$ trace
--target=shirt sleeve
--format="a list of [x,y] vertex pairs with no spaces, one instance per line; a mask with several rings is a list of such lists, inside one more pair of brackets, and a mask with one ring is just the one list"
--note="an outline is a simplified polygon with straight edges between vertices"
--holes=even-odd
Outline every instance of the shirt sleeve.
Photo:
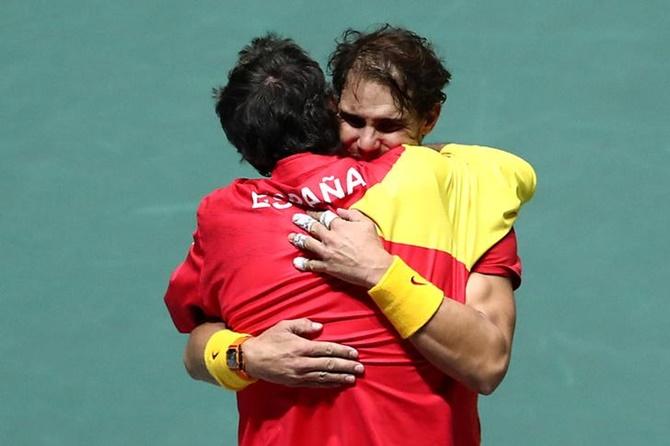
[[522,267],[521,260],[517,252],[517,242],[514,230],[513,228],[506,236],[488,250],[477,262],[471,271],[483,274],[501,276],[510,279],[513,289],[517,289],[521,285]]
[[[193,242],[185,259],[175,270],[170,277],[169,284],[164,297],[164,301],[175,326],[181,333],[189,333],[197,326],[205,322],[221,320],[220,312],[212,300],[207,298],[207,291],[203,285],[203,274],[205,259],[205,251],[202,233],[199,225],[193,235]],[[197,214],[199,222],[201,217],[202,205]]]

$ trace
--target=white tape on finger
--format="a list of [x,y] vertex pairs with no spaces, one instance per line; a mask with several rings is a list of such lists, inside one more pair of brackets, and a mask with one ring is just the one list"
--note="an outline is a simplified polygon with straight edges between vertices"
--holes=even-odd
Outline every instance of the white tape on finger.
[[292,220],[297,226],[301,227],[304,231],[310,232],[314,223],[316,223],[316,220],[310,216],[306,214],[302,214],[298,213],[293,215]]
[[303,257],[297,257],[293,259],[293,264],[295,268],[301,271],[308,271],[309,266],[308,264],[309,260]]
[[307,238],[305,234],[296,234],[293,238],[294,245],[301,249],[304,249],[306,245],[306,240]]
[[330,224],[331,226],[332,221],[338,218],[337,214],[329,210],[327,210],[322,213],[319,220],[321,224],[322,224],[328,229],[330,229]]

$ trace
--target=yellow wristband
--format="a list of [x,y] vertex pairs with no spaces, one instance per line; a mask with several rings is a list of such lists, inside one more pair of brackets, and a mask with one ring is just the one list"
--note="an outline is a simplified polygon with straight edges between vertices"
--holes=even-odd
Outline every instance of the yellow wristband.
[[429,321],[439,307],[444,298],[444,293],[437,287],[425,279],[411,268],[398,256],[394,256],[393,262],[379,281],[368,293],[403,338],[408,338]]
[[204,359],[206,367],[211,376],[222,386],[230,390],[239,391],[256,381],[255,379],[246,379],[241,376],[235,371],[228,368],[226,354],[229,346],[242,337],[250,336],[249,335],[225,329],[217,332],[212,335],[205,346]]

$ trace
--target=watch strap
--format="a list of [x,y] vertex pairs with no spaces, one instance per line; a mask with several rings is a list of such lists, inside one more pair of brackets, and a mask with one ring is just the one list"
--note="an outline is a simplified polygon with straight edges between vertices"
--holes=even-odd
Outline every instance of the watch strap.
[[246,373],[243,351],[241,345],[251,337],[250,335],[242,335],[230,344],[226,352],[226,357],[227,365],[230,370],[234,371],[244,379],[247,380],[253,380],[253,378]]

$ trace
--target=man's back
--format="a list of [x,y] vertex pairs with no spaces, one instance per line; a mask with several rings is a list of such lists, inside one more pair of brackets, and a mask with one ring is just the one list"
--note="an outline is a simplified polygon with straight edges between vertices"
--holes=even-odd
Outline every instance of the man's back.
[[[298,252],[285,240],[288,233],[296,230],[289,217],[299,209],[295,203],[321,208],[358,207],[379,223],[388,251],[401,256],[409,265],[444,291],[446,296],[464,302],[467,277],[474,261],[510,230],[506,224],[494,229],[493,241],[484,241],[478,236],[454,243],[454,234],[466,238],[459,225],[470,192],[462,190],[474,180],[464,165],[452,170],[453,162],[428,149],[403,148],[392,151],[371,163],[307,154],[295,155],[280,161],[270,180],[240,180],[207,196],[200,206],[194,246],[188,259],[174,274],[166,298],[176,324],[185,332],[202,319],[222,319],[235,331],[258,334],[281,320],[308,317],[325,325],[319,338],[356,347],[367,371],[352,387],[331,390],[290,388],[259,382],[238,393],[241,445],[276,444],[403,444],[410,438],[418,444],[477,444],[479,435],[475,393],[443,375],[418,354],[409,343],[401,339],[364,290],[309,273],[300,273],[291,265]],[[468,230],[474,234],[487,227],[485,222]],[[420,216],[416,206],[425,209]],[[512,211],[519,204],[510,203]]]

